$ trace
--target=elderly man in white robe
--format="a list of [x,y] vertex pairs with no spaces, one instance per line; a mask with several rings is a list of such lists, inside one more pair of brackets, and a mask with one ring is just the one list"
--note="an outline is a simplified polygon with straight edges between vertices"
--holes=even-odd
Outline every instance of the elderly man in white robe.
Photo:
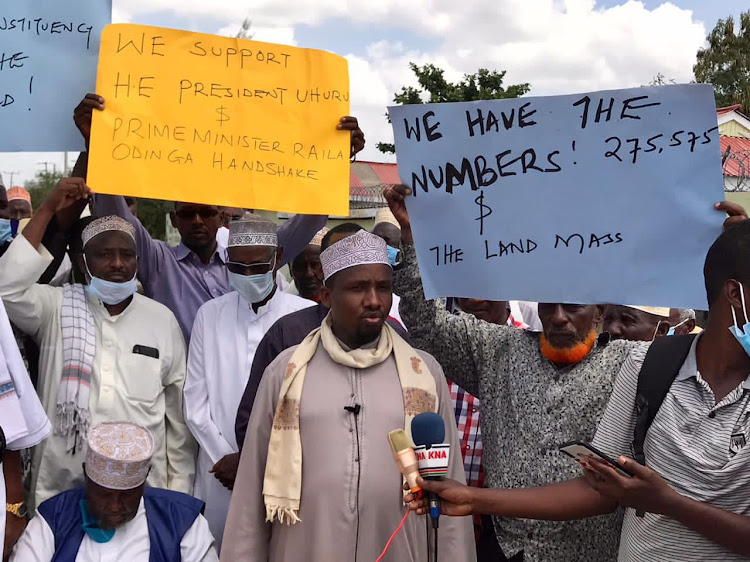
[[186,361],[183,337],[175,316],[165,306],[136,293],[137,254],[133,226],[118,217],[102,217],[88,224],[82,232],[82,253],[76,257],[78,268],[85,273],[86,284],[67,284],[62,287],[39,285],[36,281],[53,260],[42,242],[42,236],[54,215],[91,194],[81,178],[63,178],[46,199],[29,223],[0,259],[0,293],[11,321],[36,340],[41,350],[38,394],[54,427],[54,435],[34,448],[31,487],[33,506],[83,481],[82,465],[88,427],[104,421],[127,419],[147,427],[155,437],[156,447],[148,484],[191,493],[194,479],[196,445],[183,418],[183,388]]
[[107,422],[93,427],[88,435],[85,469],[86,485],[59,494],[42,503],[14,550],[12,562],[171,562],[178,559],[184,562],[215,562],[217,558],[213,538],[201,513],[203,502],[183,493],[144,486],[154,452],[154,438],[146,428],[129,422]]
[[[392,273],[384,240],[363,230],[330,246],[321,255],[325,283],[321,293],[322,303],[331,310],[321,326],[309,334],[300,345],[282,352],[264,373],[251,415],[224,536],[221,560],[232,562],[249,558],[271,562],[328,562],[334,560],[376,560],[405,514],[401,474],[395,465],[387,433],[400,428],[410,433],[411,419],[423,412],[438,412],[446,424],[446,439],[457,452],[459,445],[450,396],[441,367],[430,355],[412,348],[385,323],[391,305]],[[476,560],[470,518],[447,518],[441,522],[439,550],[441,559],[459,562]],[[426,560],[427,548],[424,519],[408,519],[391,544],[387,559],[405,562]],[[451,455],[449,475],[464,482],[461,454]]]
[[275,277],[282,258],[274,223],[260,216],[250,214],[244,219],[231,222],[229,226],[227,267],[230,281],[234,291],[205,303],[198,311],[192,332],[185,389],[186,422],[200,445],[194,494],[207,503],[205,514],[220,549],[221,540],[239,460],[239,451],[234,429],[237,410],[247,382],[257,347],[267,330],[281,317],[315,304],[310,301],[284,292],[276,286]]

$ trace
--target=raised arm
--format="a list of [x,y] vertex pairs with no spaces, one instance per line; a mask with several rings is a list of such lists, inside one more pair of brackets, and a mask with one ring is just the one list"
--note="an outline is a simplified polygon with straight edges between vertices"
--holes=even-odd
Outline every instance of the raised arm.
[[42,204],[25,228],[21,236],[17,237],[0,259],[0,293],[10,318],[24,332],[31,335],[36,335],[40,328],[46,324],[52,316],[58,314],[58,301],[55,289],[35,284],[54,259],[41,242],[50,222],[57,212],[90,195],[90,192],[81,178],[63,178]]
[[279,246],[283,249],[282,259],[280,267],[290,262],[305,249],[317,232],[325,226],[328,218],[328,215],[303,215],[299,214],[292,217],[277,228],[278,242]]
[[[154,240],[138,218],[131,213],[124,197],[98,194],[95,198],[95,214],[100,217],[114,215],[127,221],[135,228],[138,257],[138,277],[145,286],[152,275],[156,275],[158,271],[158,263],[162,254],[159,242]],[[102,111],[106,108],[104,98],[95,94],[88,93],[74,111],[74,121],[85,141],[88,151],[91,129],[92,115],[94,110]],[[74,170],[75,174],[85,177],[89,154],[81,154]]]
[[432,354],[442,366],[447,377],[475,396],[479,395],[479,375],[486,362],[492,360],[491,354],[506,344],[515,328],[500,326],[481,321],[468,314],[455,315],[448,312],[439,300],[426,301],[424,294],[412,236],[409,218],[404,201],[410,191],[404,185],[387,188],[385,195],[391,210],[401,226],[403,259],[394,276],[394,292],[401,297],[399,311],[409,330],[409,336],[414,346]]

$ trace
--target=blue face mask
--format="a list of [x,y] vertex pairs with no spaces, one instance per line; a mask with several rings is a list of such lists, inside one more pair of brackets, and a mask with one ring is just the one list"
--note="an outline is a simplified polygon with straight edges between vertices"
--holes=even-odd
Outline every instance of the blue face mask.
[[0,219],[0,244],[4,243],[11,238],[12,234],[10,220],[6,219]]
[[686,319],[674,326],[669,328],[667,335],[667,336],[671,336],[675,335],[675,329],[680,326],[681,326],[689,321],[691,319]]
[[108,305],[117,305],[133,295],[137,290],[137,284],[135,274],[132,280],[122,283],[112,282],[93,276],[90,272],[84,258],[87,272],[90,278],[88,285],[86,287],[86,291],[103,302]]
[[744,296],[744,290],[742,285],[740,282],[739,284],[744,317],[746,321],[743,328],[739,328],[733,305],[731,308],[734,325],[729,327],[730,331],[743,348],[746,353],[750,356],[750,322],[748,320]]
[[396,266],[398,256],[400,252],[400,250],[389,245],[387,245],[387,250],[389,261],[392,266]]
[[248,303],[253,304],[262,302],[272,291],[275,285],[274,278],[274,271],[272,270],[264,274],[253,275],[247,276],[240,274],[229,272],[229,281],[232,286]]
[[95,542],[100,544],[109,542],[115,534],[116,529],[104,529],[100,528],[96,520],[90,510],[86,500],[80,500],[79,504],[83,521],[82,526],[84,532]]
[[19,221],[14,219],[13,218],[10,222],[11,234],[13,238],[17,235],[19,226]]

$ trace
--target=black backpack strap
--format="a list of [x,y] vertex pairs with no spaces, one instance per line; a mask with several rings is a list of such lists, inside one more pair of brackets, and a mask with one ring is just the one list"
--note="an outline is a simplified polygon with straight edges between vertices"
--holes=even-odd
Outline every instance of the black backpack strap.
[[[696,335],[683,335],[657,338],[651,345],[647,353],[638,376],[636,399],[636,421],[633,440],[631,446],[634,459],[642,465],[646,465],[644,445],[647,432],[681,368],[691,348]],[[643,516],[643,512],[638,512],[638,516]]]
[[678,374],[691,348],[695,335],[683,335],[657,338],[649,348],[638,376],[636,399],[636,412],[637,416],[632,447],[635,460],[641,464],[645,465],[645,455],[643,450],[646,434],[671,386]]

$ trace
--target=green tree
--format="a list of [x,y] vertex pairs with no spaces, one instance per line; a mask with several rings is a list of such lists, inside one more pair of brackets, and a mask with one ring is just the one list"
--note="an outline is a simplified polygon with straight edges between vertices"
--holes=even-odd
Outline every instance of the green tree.
[[238,32],[235,38],[246,39],[252,39],[255,35],[253,31],[251,34],[250,30],[252,25],[252,20],[248,18],[245,18],[242,23]]
[[173,204],[167,201],[151,199],[138,199],[138,209],[137,211],[138,217],[144,226],[149,232],[154,239],[162,240],[166,240],[166,216],[173,208]]
[[719,21],[707,37],[708,46],[700,49],[697,54],[697,61],[693,68],[697,82],[713,84],[715,92],[717,106],[721,107],[736,104],[741,104],[745,113],[750,112],[750,11],[741,13],[739,34],[735,32],[735,23],[732,16]]
[[[529,83],[502,86],[507,72],[490,70],[480,68],[475,74],[465,74],[462,80],[452,83],[446,80],[443,70],[432,64],[421,66],[410,62],[410,68],[416,75],[420,88],[402,87],[401,92],[394,95],[394,102],[401,105],[411,104],[455,102],[515,98],[522,96],[530,91]],[[395,153],[395,148],[392,143],[377,143],[377,148],[384,153]]]
[[63,173],[58,171],[56,168],[51,171],[40,171],[36,173],[35,178],[31,180],[27,180],[24,184],[25,189],[30,193],[32,201],[32,206],[35,210],[40,207],[42,203],[63,176]]

